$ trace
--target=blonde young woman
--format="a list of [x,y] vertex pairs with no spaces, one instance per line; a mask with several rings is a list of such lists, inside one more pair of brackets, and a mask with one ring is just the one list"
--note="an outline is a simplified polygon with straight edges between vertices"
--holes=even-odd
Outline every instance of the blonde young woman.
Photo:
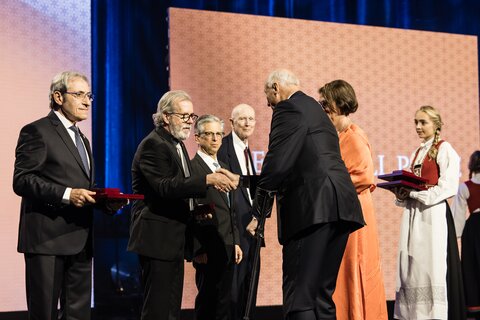
[[415,114],[415,128],[421,143],[411,156],[411,171],[416,175],[427,179],[428,189],[423,191],[413,191],[402,188],[396,190],[396,204],[404,208],[400,231],[396,294],[394,315],[395,319],[449,319],[461,320],[466,318],[460,264],[453,220],[447,200],[456,194],[459,182],[460,158],[450,144],[439,137],[443,124],[439,112],[431,106],[422,106]]
[[353,182],[362,208],[366,226],[350,234],[337,279],[336,289],[333,296],[337,311],[337,320],[387,320],[387,314],[383,275],[381,268],[376,218],[371,193],[375,189],[374,178],[374,169],[370,145],[366,135],[360,127],[353,123],[349,115],[357,111],[358,105],[354,89],[344,80],[335,80],[325,85],[319,89],[320,97],[320,103],[332,121],[338,132],[341,155]]

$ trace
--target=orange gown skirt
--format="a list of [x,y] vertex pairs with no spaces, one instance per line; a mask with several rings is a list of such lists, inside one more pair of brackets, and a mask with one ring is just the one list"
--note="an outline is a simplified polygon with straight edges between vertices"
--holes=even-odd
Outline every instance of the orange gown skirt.
[[351,124],[347,129],[339,134],[341,154],[357,191],[358,197],[361,204],[366,226],[350,234],[338,275],[336,288],[333,297],[335,303],[338,320],[387,320],[388,316],[387,311],[383,275],[381,265],[376,218],[371,193],[375,189],[374,178],[374,169],[370,146],[366,135],[357,125]]

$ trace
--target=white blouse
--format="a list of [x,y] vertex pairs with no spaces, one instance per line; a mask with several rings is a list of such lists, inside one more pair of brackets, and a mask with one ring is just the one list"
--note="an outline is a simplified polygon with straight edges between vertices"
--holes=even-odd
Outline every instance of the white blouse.
[[[470,194],[467,185],[464,183],[460,184],[460,185],[452,207],[452,211],[454,218],[455,226],[457,237],[461,237],[465,223],[468,210],[467,200],[470,196]],[[476,184],[480,184],[480,172],[473,174],[471,181]],[[476,212],[480,212],[480,208],[473,211]]]

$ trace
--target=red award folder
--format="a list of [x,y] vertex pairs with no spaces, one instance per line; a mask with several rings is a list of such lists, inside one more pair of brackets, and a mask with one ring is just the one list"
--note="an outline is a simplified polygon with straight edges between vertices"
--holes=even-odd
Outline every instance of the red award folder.
[[387,182],[378,183],[377,187],[386,189],[392,191],[393,188],[400,187],[404,187],[408,189],[411,189],[419,191],[428,189],[426,188],[427,179],[417,176],[411,172],[403,170],[396,170],[392,172],[393,173],[378,176],[379,179],[386,180]]
[[116,200],[126,199],[131,200],[142,200],[144,199],[144,195],[140,194],[127,194],[121,193],[119,188],[99,188],[97,189],[93,189],[96,193],[93,197],[94,199],[99,200],[101,199]]

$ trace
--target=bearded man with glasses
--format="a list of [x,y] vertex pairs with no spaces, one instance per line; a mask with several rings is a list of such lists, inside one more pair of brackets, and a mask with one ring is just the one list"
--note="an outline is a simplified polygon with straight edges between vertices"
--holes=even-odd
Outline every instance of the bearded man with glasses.
[[194,122],[199,117],[193,113],[193,105],[190,97],[186,92],[178,90],[165,93],[158,103],[157,111],[153,116],[155,128],[140,144],[135,154],[132,166],[132,188],[134,193],[145,194],[145,200],[133,202],[130,235],[128,250],[138,253],[142,271],[142,281],[144,289],[144,298],[141,319],[170,320],[180,318],[180,312],[183,286],[184,270],[185,244],[188,237],[187,226],[192,223],[195,206],[194,198],[206,196],[208,186],[212,186],[225,193],[236,188],[238,181],[233,181],[221,172],[214,172],[207,174],[198,174],[194,173],[183,141],[189,137]]

